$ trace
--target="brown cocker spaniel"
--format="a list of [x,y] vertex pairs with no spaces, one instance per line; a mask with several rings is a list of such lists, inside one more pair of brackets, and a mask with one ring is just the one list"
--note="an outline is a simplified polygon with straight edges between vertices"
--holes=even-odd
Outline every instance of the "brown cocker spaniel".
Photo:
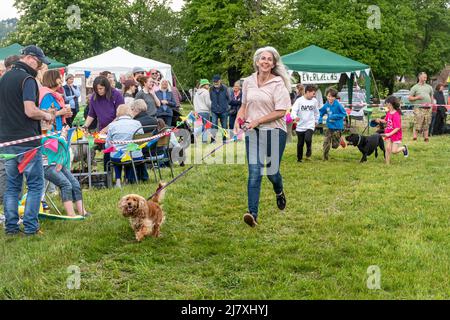
[[[160,228],[165,219],[164,213],[161,207],[161,202],[163,199],[165,191],[163,190],[159,192],[148,201],[140,195],[134,194],[130,194],[123,197],[118,204],[123,216],[130,219],[131,226],[135,233],[136,240],[139,242],[146,236],[150,235],[154,237],[160,237]],[[165,184],[160,183],[157,190],[161,190]]]

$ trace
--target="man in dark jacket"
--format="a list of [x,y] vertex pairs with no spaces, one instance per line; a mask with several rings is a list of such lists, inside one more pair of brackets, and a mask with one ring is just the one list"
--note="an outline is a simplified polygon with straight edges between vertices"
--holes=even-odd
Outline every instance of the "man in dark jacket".
[[[226,130],[228,129],[227,124],[228,115],[227,111],[230,100],[230,96],[227,88],[224,84],[223,86],[220,75],[214,75],[213,80],[212,78],[213,85],[210,90],[211,106],[211,121],[214,125],[213,129],[217,130],[218,122],[220,118],[221,127]],[[215,135],[214,135],[211,142],[215,142]],[[226,141],[226,136],[223,134],[223,140]]]
[[[35,78],[43,63],[49,64],[50,62],[41,49],[35,46],[28,46],[22,50],[20,60],[15,63],[12,69],[5,74],[0,80],[0,144],[17,140],[41,135],[40,120],[53,121],[54,117],[51,113],[44,112],[37,107],[39,99],[38,85]],[[28,191],[23,221],[25,234],[34,235],[39,233],[39,227],[38,216],[44,184],[43,166],[41,149],[35,149],[41,145],[39,139],[9,146],[3,147],[0,152],[4,154],[13,154],[18,156],[5,162],[5,167],[7,179],[7,190],[4,195],[5,231],[7,235],[14,235],[19,233],[18,199],[22,189],[23,175],[25,175]],[[18,170],[18,165],[23,161],[25,153],[34,149],[37,151],[22,173]]]

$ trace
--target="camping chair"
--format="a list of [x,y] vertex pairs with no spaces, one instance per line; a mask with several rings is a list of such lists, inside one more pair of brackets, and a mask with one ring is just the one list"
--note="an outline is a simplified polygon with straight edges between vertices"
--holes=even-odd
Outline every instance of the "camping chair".
[[[154,131],[157,127],[157,125],[149,125],[145,126],[142,126],[138,129],[137,129],[133,135],[133,140],[135,140],[147,138],[152,137]],[[131,160],[136,164],[144,164],[147,171],[147,164],[150,164],[150,168],[154,174],[155,182],[157,182],[157,178],[156,171],[154,163],[150,158],[150,152],[148,147],[142,149],[143,156],[144,160],[137,160],[137,161],[133,159]],[[141,129],[143,129],[144,133],[145,134],[140,134],[136,133]],[[147,152],[149,154],[146,156]]]
[[61,211],[59,209],[55,203],[52,199],[50,195],[49,188],[51,183],[47,180],[45,180],[44,194],[44,198],[49,205],[55,210],[58,215],[62,215]]
[[[156,146],[152,146],[150,149],[150,158],[156,166],[156,168],[158,171],[160,179],[162,179],[160,167],[161,168],[162,164],[167,163],[170,169],[172,178],[174,178],[172,159],[171,159],[169,150],[170,140],[170,134],[161,138],[157,140]],[[158,132],[158,134],[166,131],[172,129],[169,127],[165,127]]]
[[[112,168],[115,166],[120,166],[123,168],[132,167],[134,176],[136,183],[139,183],[139,179],[136,168],[136,165],[141,165],[141,164],[145,166],[145,170],[147,170],[146,163],[154,163],[148,159],[138,160],[133,159],[133,152],[130,153],[131,160],[125,162],[121,162],[109,161],[107,167],[107,175],[110,182],[109,185],[112,185],[112,172],[113,172]],[[142,126],[136,130],[133,134],[133,140],[151,137],[153,135],[153,131],[158,126],[154,125],[147,126]],[[142,134],[138,134],[138,131],[142,129],[146,132],[148,128],[150,132]],[[154,168],[152,165],[152,170],[154,174],[155,178],[155,183],[157,180],[156,173]],[[143,153],[145,152],[143,148]]]

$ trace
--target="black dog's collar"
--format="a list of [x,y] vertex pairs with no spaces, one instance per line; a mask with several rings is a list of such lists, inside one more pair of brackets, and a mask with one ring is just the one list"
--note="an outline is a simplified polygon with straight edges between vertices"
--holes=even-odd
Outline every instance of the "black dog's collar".
[[361,141],[362,136],[358,134],[358,142],[356,146],[359,147],[359,145]]

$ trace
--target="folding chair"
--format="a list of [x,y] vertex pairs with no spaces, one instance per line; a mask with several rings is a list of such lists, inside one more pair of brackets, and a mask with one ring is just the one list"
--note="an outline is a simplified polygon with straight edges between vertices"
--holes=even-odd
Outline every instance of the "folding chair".
[[[149,125],[145,126],[141,126],[141,128],[137,129],[133,135],[133,140],[135,140],[147,138],[152,137],[154,131],[157,127],[157,125]],[[150,159],[150,154],[149,149],[148,147],[142,149],[142,151],[144,159],[142,160],[137,160],[137,161],[132,158],[132,162],[134,162],[134,164],[144,164],[147,171],[147,164],[150,164],[151,166],[150,168],[154,174],[155,182],[157,182],[157,176],[156,174],[154,162]],[[143,128],[144,134],[138,134],[138,131]],[[149,154],[148,158],[146,156],[147,151]]]
[[[160,169],[163,163],[167,163],[170,169],[172,178],[174,178],[173,168],[172,161],[169,151],[170,139],[170,135],[168,135],[163,137],[158,140],[155,147],[150,148],[150,157],[151,161],[155,164],[159,174],[160,179],[162,179],[161,173]],[[158,132],[158,134],[172,129],[169,127],[165,127]]]

